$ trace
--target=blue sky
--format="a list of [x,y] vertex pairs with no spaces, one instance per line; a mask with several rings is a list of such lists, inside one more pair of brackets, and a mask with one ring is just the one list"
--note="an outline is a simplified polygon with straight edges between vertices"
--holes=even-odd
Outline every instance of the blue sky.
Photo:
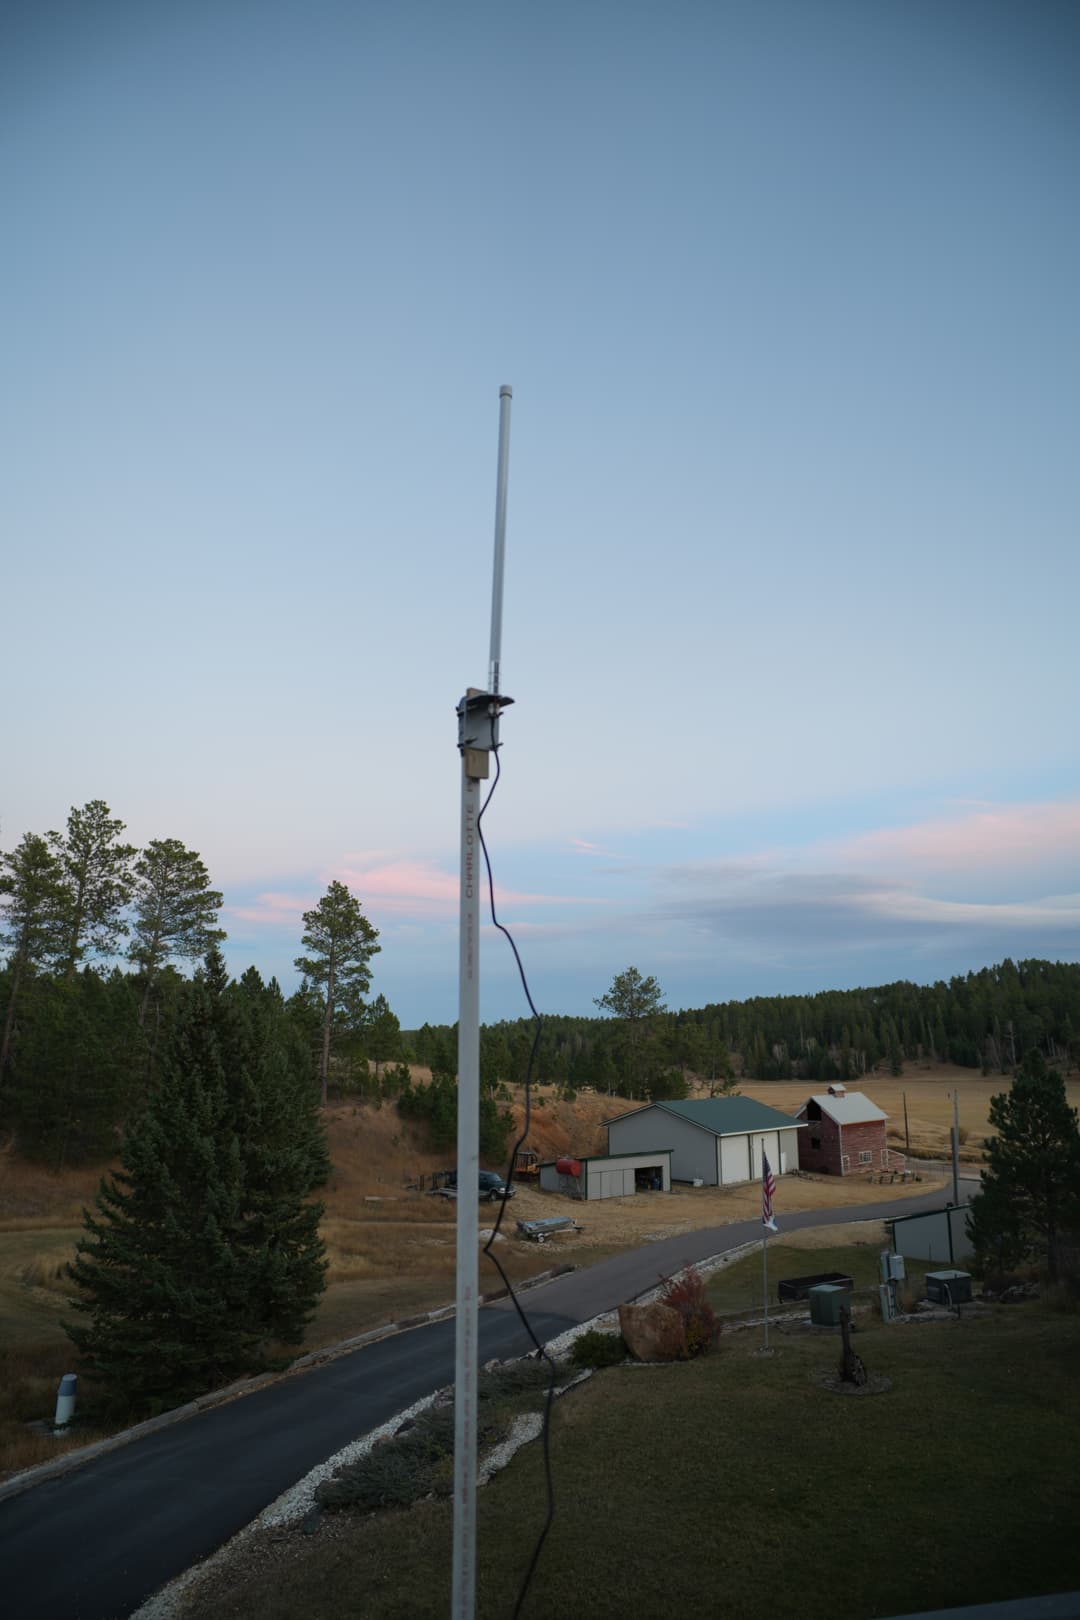
[[[2,848],[101,796],[137,841],[174,836],[200,851],[225,898],[230,962],[290,978],[303,914],[334,876],[350,882],[383,939],[375,978],[406,1024],[454,1018],[456,1005],[457,697],[486,678],[498,386],[514,385],[504,643],[504,777],[487,822],[507,922],[517,926],[537,1000],[550,1011],[584,1012],[628,961],[658,976],[672,1004],[961,972],[1007,955],[1080,959],[1080,758],[1077,729],[1080,26],[1071,4],[806,3],[382,4],[224,0],[171,7],[41,2],[6,7],[0,44],[0,154],[6,223],[0,510],[4,544]],[[483,1017],[523,1011],[508,956],[496,941],[484,955]]]

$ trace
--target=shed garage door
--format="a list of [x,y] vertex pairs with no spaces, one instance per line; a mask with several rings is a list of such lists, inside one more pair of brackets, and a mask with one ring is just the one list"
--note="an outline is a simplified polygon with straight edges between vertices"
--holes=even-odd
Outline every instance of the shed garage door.
[[619,1168],[611,1170],[605,1169],[599,1172],[599,1192],[594,1192],[590,1186],[590,1196],[602,1198],[633,1195],[635,1191],[635,1177],[633,1168]]

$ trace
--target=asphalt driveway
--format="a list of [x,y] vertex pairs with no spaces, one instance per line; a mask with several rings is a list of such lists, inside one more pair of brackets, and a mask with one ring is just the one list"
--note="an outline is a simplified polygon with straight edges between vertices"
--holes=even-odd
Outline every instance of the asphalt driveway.
[[[405,1331],[152,1433],[0,1502],[3,1601],[13,1620],[123,1620],[163,1584],[212,1553],[317,1464],[427,1394],[453,1381],[454,1325],[452,1318]],[[655,1286],[659,1276],[761,1237],[760,1222],[751,1221],[678,1235],[555,1280],[523,1297],[537,1337],[544,1341]],[[924,1198],[783,1216],[783,1230],[939,1209],[945,1201],[940,1189]],[[480,1342],[482,1359],[526,1353],[532,1347],[509,1301],[481,1311]]]

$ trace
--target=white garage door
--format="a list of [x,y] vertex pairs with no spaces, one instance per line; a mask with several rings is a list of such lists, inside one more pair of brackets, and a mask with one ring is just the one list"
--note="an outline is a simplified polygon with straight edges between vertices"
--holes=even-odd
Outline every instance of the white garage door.
[[781,1166],[779,1140],[779,1132],[773,1131],[755,1135],[752,1140],[753,1148],[754,1178],[759,1180],[762,1175],[762,1159],[763,1153],[768,1156],[770,1167],[774,1175],[781,1173]]
[[722,1182],[725,1185],[747,1181],[750,1177],[750,1168],[746,1135],[739,1135],[720,1138]]

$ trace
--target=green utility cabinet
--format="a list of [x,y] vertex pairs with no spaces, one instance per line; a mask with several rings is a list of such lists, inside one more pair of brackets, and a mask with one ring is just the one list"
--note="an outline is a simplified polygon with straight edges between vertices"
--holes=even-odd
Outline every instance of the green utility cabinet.
[[809,1290],[810,1314],[811,1324],[827,1326],[839,1326],[841,1318],[840,1311],[846,1307],[849,1311],[852,1295],[851,1289],[837,1284],[819,1284]]

